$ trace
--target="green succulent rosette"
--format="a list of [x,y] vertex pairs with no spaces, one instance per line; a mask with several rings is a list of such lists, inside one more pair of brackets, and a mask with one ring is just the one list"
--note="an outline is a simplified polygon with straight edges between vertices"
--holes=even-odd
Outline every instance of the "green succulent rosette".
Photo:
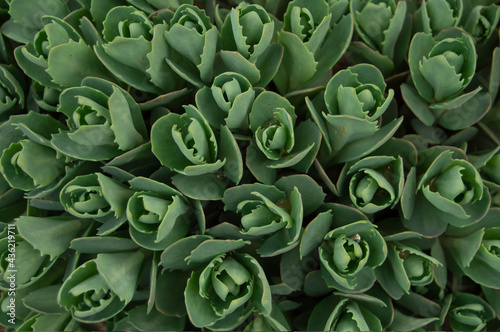
[[332,22],[332,16],[329,5],[325,0],[308,1],[304,0],[294,0],[289,3],[283,19],[284,23],[283,29],[278,34],[278,42],[284,46],[283,60],[277,73],[273,80],[278,90],[282,94],[294,92],[317,86],[316,81],[328,72],[344,54],[351,40],[353,31],[353,22],[352,15],[344,15],[339,22]]
[[427,126],[431,126],[437,123],[446,129],[455,130],[463,129],[479,121],[486,113],[492,104],[489,94],[485,92],[480,92],[481,86],[469,92],[464,92],[474,76],[476,67],[476,52],[473,38],[460,29],[452,28],[442,32],[434,38],[431,34],[418,33],[413,37],[410,47],[408,60],[414,88],[406,83],[401,86],[401,92],[406,104],[417,117]]
[[64,186],[60,194],[60,201],[65,210],[77,218],[86,219],[94,219],[99,221],[104,224],[99,228],[98,235],[105,235],[110,233],[122,225],[126,220],[126,215],[125,213],[128,200],[132,195],[133,191],[117,181],[108,177],[101,173],[94,173],[92,174],[77,176]]
[[0,122],[7,120],[10,115],[18,114],[24,108],[25,102],[25,95],[21,76],[19,72],[13,67],[5,65],[0,65]]
[[329,82],[324,93],[324,101],[327,109],[320,113],[317,109],[317,105],[306,98],[307,105],[312,117],[320,129],[323,137],[323,148],[320,154],[321,159],[327,162],[342,163],[358,159],[368,155],[392,137],[401,124],[402,118],[396,119],[381,127],[378,120],[389,108],[395,92],[390,88],[386,97],[386,86],[382,73],[374,66],[367,64],[358,64],[335,74]]
[[349,14],[350,12],[350,2],[347,0],[327,0],[327,2],[329,6],[329,10],[332,15],[332,20],[330,21],[334,24],[338,23],[343,16]]
[[463,227],[473,224],[483,218],[488,210],[490,203],[490,195],[475,167],[468,161],[462,150],[455,148],[439,146],[419,152],[419,165],[409,172],[401,199],[402,219],[403,225],[410,230],[416,231],[426,236],[436,236],[442,234],[448,226]]
[[466,21],[464,25],[464,29],[470,34],[477,43],[484,43],[489,40],[495,31],[495,27],[497,27],[500,20],[500,6],[493,4],[487,6],[478,5],[473,8],[469,14]]
[[370,156],[362,159],[356,162],[347,163],[344,167],[339,178],[337,187],[339,191],[339,195],[343,197],[348,195],[353,205],[361,211],[369,214],[378,212],[387,208],[394,208],[398,203],[402,193],[404,184],[404,177],[403,160],[400,156],[396,157],[388,156]]
[[37,189],[44,189],[55,182],[64,175],[66,163],[66,159],[62,157],[52,148],[29,139],[24,139],[11,144],[9,148],[5,149],[0,159],[0,170],[11,187],[25,191],[33,191]]
[[164,36],[169,46],[175,51],[167,55],[167,61],[170,67],[182,78],[200,88],[211,83],[213,78],[213,68],[216,52],[218,51],[219,35],[217,28],[210,23],[210,20],[204,10],[192,5],[184,4],[179,7],[170,21],[168,30],[164,32]]
[[188,212],[192,211],[192,204],[180,192],[165,184],[146,178],[138,177],[130,180],[130,186],[135,192],[128,201],[126,213],[130,226],[130,235],[138,244],[150,250],[162,250],[171,244],[183,238],[188,234],[191,224]]
[[[5,291],[10,288],[11,279],[8,279],[13,275],[16,281],[16,288],[21,289],[27,287],[43,277],[43,275],[47,273],[57,260],[51,259],[48,255],[43,255],[30,244],[30,243],[19,236],[15,236],[15,255],[11,257],[12,248],[9,244],[7,233],[5,230],[0,241],[0,250],[1,254],[0,273],[1,277],[0,284],[1,289]],[[15,260],[16,255],[23,255],[23,261],[18,263],[16,259]]]
[[41,17],[48,15],[63,18],[70,13],[68,6],[64,0],[33,0],[13,0],[8,2],[10,19],[1,26],[2,33],[9,38],[17,42],[25,44],[32,41],[35,36],[44,26]]
[[407,5],[406,1],[383,0],[353,0],[350,4],[350,10],[354,18],[354,25],[361,41],[354,41],[349,48],[353,60],[357,62],[367,62],[375,65],[386,77],[395,71],[403,62],[411,35],[411,19],[407,12]]
[[89,323],[98,322],[110,319],[120,313],[133,298],[137,285],[141,270],[144,254],[139,252],[131,253],[104,253],[98,254],[96,259],[90,260],[76,268],[64,282],[59,291],[57,300],[60,306],[66,308],[77,321]]
[[80,160],[99,161],[111,159],[146,142],[148,136],[143,117],[139,106],[129,94],[118,86],[110,82],[95,78],[85,78],[80,87],[67,88],[61,95],[57,111],[67,116],[67,123],[70,130],[54,134],[51,142],[56,149],[66,155]]
[[463,0],[431,0],[429,1],[423,1],[420,7],[414,15],[414,31],[435,34],[445,29],[458,26],[461,20],[464,9]]
[[[300,242],[300,254],[302,258],[316,250],[317,248],[320,262],[320,275],[327,286],[344,292],[353,293],[363,292],[371,288],[376,280],[374,269],[382,264],[387,256],[387,246],[383,238],[372,223],[359,211],[342,205],[332,204],[326,204],[322,209],[327,211],[321,213],[307,225]],[[320,278],[317,272],[310,272],[316,274],[316,278]],[[310,280],[315,280],[313,276]]]
[[500,270],[499,242],[500,236],[500,229],[498,226],[498,219],[500,212],[500,208],[490,208],[485,217],[475,224],[464,228],[450,228],[444,235],[441,241],[444,250],[456,264],[461,272],[478,284],[493,289],[500,289],[500,283],[496,277],[496,273]]
[[224,194],[223,201],[225,205],[225,210],[229,210],[237,213],[241,216],[240,224],[241,230],[241,234],[262,239],[258,252],[261,256],[273,256],[281,254],[294,248],[298,243],[302,229],[303,207],[301,194],[296,186],[287,198],[286,193],[273,186],[256,183],[238,186],[227,189]]
[[240,150],[233,136],[227,127],[222,127],[217,138],[215,133],[199,110],[192,105],[184,106],[186,112],[181,115],[174,113],[170,113],[156,121],[151,130],[151,137],[152,151],[161,163],[178,174],[173,177],[173,183],[181,192],[190,198],[216,200],[221,199],[226,184],[214,173],[218,172],[219,177],[226,178],[237,184],[242,178],[242,159]]
[[240,132],[244,132],[248,130],[249,122],[248,118],[256,93],[249,81],[243,76],[234,72],[226,72],[215,77],[214,81],[211,87],[204,87],[197,92],[196,97],[196,103],[198,108],[209,124],[215,128],[219,128],[226,125],[231,131]]
[[315,124],[307,119],[296,126],[296,118],[295,109],[287,99],[273,92],[263,92],[255,99],[249,116],[250,128],[254,135],[256,141],[251,141],[246,157],[247,166],[255,177],[262,183],[271,184],[275,182],[279,169],[290,168],[301,173],[306,173],[311,166],[319,149],[321,141],[321,133]]
[[59,154],[50,143],[51,135],[66,128],[63,124],[51,117],[33,112],[27,114],[11,116],[9,120],[0,125],[0,136],[6,138],[0,142],[0,150],[2,154],[0,158],[0,171],[10,187],[26,192],[26,198],[45,198],[51,201],[57,201],[60,189],[75,176],[92,170],[93,166],[84,162],[74,161]]
[[170,68],[165,60],[170,51],[163,35],[167,28],[166,23],[154,25],[142,11],[130,6],[119,6],[111,9],[107,14],[103,24],[103,37],[106,42],[102,44],[97,44],[95,48],[97,55],[104,65],[117,77],[125,83],[139,90],[156,94],[173,91],[179,87],[183,82]]
[[211,260],[205,268],[200,271],[193,272],[187,283],[185,294],[185,301],[188,315],[193,325],[197,327],[207,327],[212,330],[232,330],[241,324],[251,313],[255,311],[263,315],[271,314],[272,306],[271,293],[267,279],[262,268],[255,258],[247,254],[236,254],[230,255],[220,255]]
[[[0,234],[0,289],[5,290],[11,289],[12,274],[15,280],[15,288],[20,290],[28,287],[43,279],[46,274],[56,265],[60,256],[69,248],[71,240],[76,237],[85,229],[89,226],[89,222],[72,219],[66,217],[50,218],[45,218],[26,216],[20,216],[16,221],[16,231],[5,228]],[[12,232],[16,233],[14,236]]]
[[341,332],[354,331],[384,331],[379,317],[378,317],[363,305],[363,301],[358,301],[348,298],[342,298],[336,295],[331,295],[318,303],[314,308],[309,319],[307,327],[307,331],[337,331]]
[[410,294],[411,287],[426,286],[434,281],[434,267],[438,266],[442,266],[442,263],[433,257],[425,253],[417,246],[407,241],[403,237],[406,235],[403,233],[399,235],[400,241],[397,235],[393,235],[392,239],[386,237],[388,252],[386,261],[379,267],[375,271],[377,280],[386,292],[393,298],[398,300],[406,294]]
[[445,312],[441,313],[446,315],[452,331],[482,331],[486,326],[487,322],[495,318],[495,312],[491,306],[485,300],[478,296],[473,294],[463,292],[455,296],[451,295],[449,296],[453,299],[445,299],[452,302]]
[[275,23],[263,7],[259,5],[241,3],[238,7],[232,8],[230,12],[226,17],[223,25],[221,29],[221,50],[219,54],[220,59],[228,71],[236,72],[244,76],[255,86],[266,87],[275,75],[281,62],[283,54],[283,47],[279,44],[275,43]]
[[[44,86],[59,89],[70,87],[79,86],[84,78],[91,76],[106,79],[112,79],[112,77],[96,56],[91,46],[93,42],[92,40],[90,44],[68,23],[59,18],[52,16],[44,16],[41,20],[43,24],[43,29],[38,32],[33,40],[22,46],[17,47],[14,52],[16,60],[20,68],[31,78]],[[94,27],[90,25],[89,29],[91,33],[98,34]]]

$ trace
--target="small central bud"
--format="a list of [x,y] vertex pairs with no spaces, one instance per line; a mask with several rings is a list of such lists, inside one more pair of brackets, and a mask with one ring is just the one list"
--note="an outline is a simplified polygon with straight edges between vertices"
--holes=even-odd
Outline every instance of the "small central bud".
[[408,250],[403,250],[399,249],[399,256],[401,259],[405,259],[409,257],[410,253]]
[[350,237],[350,238],[358,243],[361,241],[361,236],[359,234],[355,234]]
[[289,199],[287,198],[283,198],[279,199],[274,203],[278,206],[287,210],[290,210],[291,208],[291,203]]

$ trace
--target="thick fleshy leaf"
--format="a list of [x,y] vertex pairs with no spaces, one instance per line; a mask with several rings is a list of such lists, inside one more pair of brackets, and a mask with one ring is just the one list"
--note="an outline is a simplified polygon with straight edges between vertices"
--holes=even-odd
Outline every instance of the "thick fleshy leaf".
[[39,250],[42,255],[49,255],[53,259],[60,255],[69,248],[70,243],[78,234],[82,230],[89,225],[89,222],[85,220],[59,219],[55,219],[32,217],[24,216],[17,219],[16,224],[19,232],[23,237],[25,239],[32,244],[35,249]]
[[135,291],[136,285],[140,271],[140,267],[145,256],[139,252],[133,253],[99,254],[95,260],[98,271],[107,282],[109,286],[121,299],[127,303],[131,301]]

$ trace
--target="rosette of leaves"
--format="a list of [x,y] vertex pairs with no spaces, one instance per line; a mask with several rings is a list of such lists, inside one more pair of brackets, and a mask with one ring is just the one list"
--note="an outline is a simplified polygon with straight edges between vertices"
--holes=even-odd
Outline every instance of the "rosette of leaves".
[[156,121],[151,130],[151,137],[152,151],[161,163],[178,174],[173,177],[173,183],[182,193],[191,198],[198,199],[221,199],[226,184],[214,173],[219,172],[219,177],[226,177],[237,184],[242,176],[243,168],[240,150],[233,136],[227,127],[222,127],[219,134],[219,141],[210,126],[199,110],[192,105],[184,106],[186,112],[181,115],[174,113],[170,113]]
[[339,22],[332,22],[332,17],[328,3],[324,0],[309,1],[305,0],[295,0],[290,2],[284,15],[284,27],[278,34],[278,42],[284,46],[284,53],[281,65],[273,80],[279,92],[283,94],[301,90],[315,86],[317,80],[327,73],[343,55],[350,43],[353,31],[353,22],[352,15],[344,15]]
[[94,259],[86,262],[74,270],[64,282],[59,291],[57,300],[60,306],[66,308],[76,320],[89,323],[107,320],[119,314],[133,298],[140,275],[144,254],[140,252],[130,253],[101,253]]
[[221,30],[221,51],[218,53],[220,58],[229,71],[234,71],[244,76],[255,86],[265,87],[273,79],[280,65],[283,54],[283,47],[279,44],[273,42],[275,39],[275,23],[264,8],[258,5],[249,5],[242,3],[237,7],[231,9],[225,20]]
[[318,303],[314,308],[309,319],[307,327],[307,331],[337,331],[341,332],[354,331],[383,331],[381,320],[373,313],[363,305],[363,301],[358,301],[348,298],[342,298],[336,295],[331,295]]
[[300,256],[303,258],[317,249],[320,262],[320,273],[315,271],[309,273],[305,283],[313,283],[325,284],[330,288],[334,288],[344,292],[353,293],[363,292],[371,288],[376,280],[374,269],[379,266],[385,261],[387,254],[387,246],[383,238],[372,223],[368,220],[364,214],[357,210],[343,205],[333,204],[326,204],[322,207],[323,211],[307,225],[300,241]]
[[456,264],[461,272],[478,284],[493,289],[500,289],[500,281],[494,276],[500,269],[499,243],[500,235],[500,229],[498,226],[498,219],[500,216],[500,208],[490,208],[485,217],[475,224],[464,228],[458,228],[452,227],[444,234],[440,240],[445,251]]
[[51,135],[66,127],[60,122],[47,115],[43,115],[33,112],[27,114],[11,116],[11,118],[0,126],[0,136],[5,139],[0,140],[0,150],[2,154],[0,158],[0,171],[10,187],[25,191],[27,198],[46,198],[56,202],[60,190],[69,180],[81,172],[85,172],[89,165],[79,162],[75,162],[60,155],[52,146],[50,142]]
[[85,78],[80,87],[67,88],[61,95],[57,111],[66,114],[69,131],[63,131],[53,136],[52,143],[56,149],[64,154],[80,160],[98,161],[111,159],[146,142],[148,136],[143,117],[139,106],[129,94],[118,86],[107,81],[95,78]]
[[411,110],[424,124],[431,126],[437,123],[446,129],[455,130],[463,129],[479,121],[486,113],[490,107],[491,101],[489,94],[485,92],[480,92],[481,86],[469,92],[463,92],[471,81],[475,73],[476,63],[476,53],[473,38],[460,29],[452,28],[442,32],[434,38],[431,34],[418,33],[413,37],[410,47],[408,60],[414,88],[406,83],[401,86],[401,92],[406,104]]
[[403,61],[407,51],[407,47],[411,37],[411,19],[408,14],[406,1],[382,0],[355,0],[350,2],[350,8],[351,12],[354,16],[354,25],[361,40],[353,42],[350,47],[350,55],[355,62],[365,62],[372,63],[386,76],[396,71]]
[[170,92],[176,89],[182,81],[170,68],[165,60],[169,53],[169,49],[163,35],[167,28],[165,23],[154,25],[142,11],[130,6],[119,6],[111,9],[107,14],[103,24],[103,37],[106,43],[96,45],[95,49],[99,58],[103,63],[114,75],[127,84],[139,90],[157,94],[164,92]]
[[187,283],[185,291],[185,301],[187,312],[192,324],[197,327],[207,327],[213,330],[232,330],[238,326],[254,311],[264,315],[270,314],[272,309],[271,291],[264,271],[256,259],[247,254],[236,254],[230,255],[219,255],[212,259],[204,269],[193,272]]
[[248,130],[249,122],[248,118],[256,93],[249,81],[243,76],[234,72],[226,72],[215,77],[214,81],[211,87],[204,87],[197,92],[196,97],[196,103],[198,108],[209,124],[216,128],[226,125],[232,131],[239,131],[243,132]]
[[391,88],[385,97],[386,87],[382,73],[374,66],[367,64],[359,64],[334,74],[328,84],[324,94],[326,109],[322,114],[317,111],[315,103],[306,98],[307,105],[312,117],[320,129],[323,137],[324,152],[320,153],[322,159],[336,163],[348,162],[368,155],[392,137],[402,122],[402,118],[396,119],[381,127],[378,120],[389,108],[394,96],[394,92]]
[[[26,216],[20,216],[16,221],[17,235],[9,235],[6,227],[2,232],[0,242],[0,255],[1,259],[0,268],[0,288],[4,290],[9,290],[12,279],[8,277],[15,274],[15,288],[21,290],[41,280],[52,268],[62,254],[69,248],[71,240],[78,236],[82,231],[88,227],[90,223],[82,220],[70,219],[66,217],[45,218]],[[15,251],[12,247],[15,240]],[[23,257],[23,259],[16,259],[16,257]]]
[[10,115],[17,114],[24,108],[25,102],[25,97],[23,79],[24,79],[17,70],[13,67],[5,65],[0,65],[0,122],[7,120]]
[[207,15],[204,10],[192,5],[184,4],[179,7],[170,21],[168,30],[164,32],[164,36],[169,46],[175,51],[167,55],[167,61],[170,67],[182,78],[200,88],[211,83],[213,78],[213,67],[216,53],[218,49],[219,35],[217,28],[210,23],[210,19]]
[[434,278],[434,266],[443,266],[437,259],[426,254],[417,246],[405,240],[412,238],[406,234],[402,233],[386,237],[388,251],[387,258],[383,264],[375,270],[377,280],[386,292],[393,298],[397,300],[406,294],[410,294],[411,287],[418,286],[426,286],[433,282]]
[[[17,63],[24,73],[42,85],[58,89],[69,87],[79,86],[84,78],[89,76],[107,79],[113,79],[109,73],[99,60],[90,45],[86,41],[70,24],[56,17],[50,16],[45,16],[41,19],[43,24],[43,29],[38,32],[33,40],[22,46],[17,47],[14,52]],[[94,27],[89,23],[88,28],[90,34],[98,34]]]
[[[208,235],[200,234],[183,238],[170,245],[162,254],[160,263],[164,268],[162,274],[158,279],[156,298],[156,304],[159,311],[169,316],[188,316],[194,326],[208,328],[212,330],[232,330],[242,323],[253,312],[267,316],[272,310],[272,304],[270,287],[264,271],[256,259],[245,253],[238,253],[239,250],[252,242],[239,239],[218,239]],[[179,307],[176,303],[185,303],[186,306]]]
[[60,201],[66,211],[78,218],[87,219],[94,219],[99,221],[104,224],[99,229],[98,235],[105,235],[115,230],[126,221],[126,215],[125,213],[128,200],[132,195],[133,191],[115,180],[108,177],[101,173],[94,173],[92,174],[78,176],[70,181],[61,191],[60,196]]
[[463,0],[431,0],[429,1],[423,1],[421,5],[414,15],[414,31],[419,32],[424,32],[428,34],[435,34],[445,29],[458,26],[461,20],[464,9]]
[[297,187],[294,187],[289,195],[274,186],[265,185],[257,183],[238,186],[227,189],[224,194],[223,201],[225,205],[224,209],[238,213],[241,217],[240,224],[241,229],[240,233],[244,235],[262,239],[262,243],[259,246],[258,253],[262,256],[273,256],[281,254],[294,248],[298,243],[302,228],[303,210],[302,196]]
[[436,236],[442,234],[449,224],[458,227],[464,227],[472,224],[483,218],[488,210],[490,202],[490,196],[477,170],[467,159],[462,150],[455,148],[442,146],[438,146],[419,152],[419,164],[409,172],[401,199],[402,221],[406,228],[420,233],[426,236]]
[[131,187],[135,192],[128,201],[126,214],[130,225],[130,232],[132,239],[145,248],[152,250],[162,250],[171,244],[181,239],[187,235],[191,225],[188,213],[192,208],[190,202],[178,191],[165,184],[146,178],[138,177],[129,181]]
[[2,33],[9,38],[17,42],[24,44],[32,42],[36,35],[44,26],[41,19],[44,16],[49,15],[54,16],[59,18],[63,18],[71,12],[64,0],[13,0],[8,2],[10,19],[2,25]]
[[319,149],[321,141],[321,132],[311,120],[306,120],[297,125],[295,109],[287,99],[275,93],[266,91],[262,93],[255,99],[249,116],[250,128],[254,135],[255,141],[251,141],[247,151],[246,160],[248,168],[259,181],[271,185],[277,178],[278,170],[289,168],[301,173],[306,173],[311,166]]
[[464,29],[470,34],[477,43],[484,43],[489,40],[492,35],[495,31],[495,27],[497,27],[500,20],[500,6],[493,4],[488,6],[484,6],[480,5],[473,7],[471,11],[468,15],[467,19],[464,25]]
[[404,182],[404,177],[403,160],[400,156],[396,157],[388,156],[373,156],[366,157],[356,162],[347,163],[344,167],[339,178],[337,187],[339,191],[339,195],[343,197],[348,195],[353,205],[361,211],[368,214],[380,211],[389,207],[394,208],[399,201],[403,190]]
[[495,318],[495,313],[493,309],[485,300],[478,296],[473,294],[463,292],[455,296],[453,295],[449,295],[450,298],[445,299],[445,303],[449,301],[449,306],[445,307],[441,315],[445,315],[449,321],[450,326],[453,331],[482,331],[486,326],[487,322]]

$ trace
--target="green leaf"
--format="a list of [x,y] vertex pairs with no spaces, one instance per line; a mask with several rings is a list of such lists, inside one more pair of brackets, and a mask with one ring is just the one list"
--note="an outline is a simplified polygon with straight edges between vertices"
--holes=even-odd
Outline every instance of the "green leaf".
[[188,176],[181,174],[177,174],[172,178],[172,182],[177,188],[180,191],[189,198],[200,200],[220,200],[223,196],[226,187],[223,181],[219,179],[217,175],[212,173],[194,176]]
[[303,174],[296,174],[298,175],[285,176],[276,181],[274,185],[279,189],[285,192],[288,197],[292,191],[295,186],[301,194],[304,210],[304,215],[306,216],[312,213],[322,205],[326,195],[323,190],[312,178],[307,175]]
[[249,241],[239,240],[224,240],[208,239],[197,246],[186,259],[189,264],[193,263],[196,264],[201,263],[205,263],[211,261],[215,257],[222,254],[239,249],[251,243]]
[[402,96],[406,104],[412,111],[418,119],[422,121],[426,126],[432,126],[436,122],[436,118],[431,109],[429,105],[417,92],[414,88],[406,84],[401,84],[401,90]]
[[200,290],[199,279],[202,272],[193,272],[191,276],[188,281],[185,291],[185,300],[187,311],[189,318],[193,325],[198,327],[209,326],[213,325],[219,318],[215,313],[213,309],[209,300],[204,298],[200,296]]
[[333,222],[332,218],[332,214],[331,210],[326,212],[322,212],[307,225],[301,239],[300,244],[300,255],[301,259],[302,259],[309,254],[315,250],[323,241],[325,236],[330,230]]
[[247,78],[253,86],[254,85],[261,80],[261,73],[256,64],[252,63],[244,57],[244,56],[237,52],[223,50],[219,52],[219,56],[229,71],[238,73]]
[[459,106],[455,108],[445,110],[439,117],[437,121],[443,128],[451,130],[460,130],[471,126],[481,120],[486,114],[490,108],[492,101],[489,94],[485,92],[479,92]]
[[185,321],[184,317],[167,316],[156,310],[154,310],[148,313],[147,310],[147,305],[138,306],[127,312],[128,318],[128,322],[138,329],[142,331],[152,331],[157,330],[180,331],[184,329]]
[[32,244],[35,249],[39,250],[42,255],[49,255],[53,259],[60,255],[68,249],[72,240],[78,235],[80,231],[86,227],[91,223],[85,220],[65,219],[60,220],[56,219],[23,216],[17,219],[16,224],[19,232],[23,237],[25,239]]
[[180,270],[184,271],[188,270],[192,267],[196,267],[196,264],[189,265],[185,258],[189,256],[193,250],[194,250],[202,243],[212,238],[211,236],[203,235],[194,235],[179,240],[168,247],[164,251],[161,256],[161,264],[165,269],[170,270]]
[[220,158],[226,160],[224,167],[224,174],[233,182],[237,185],[241,181],[243,174],[244,167],[243,166],[243,162],[240,150],[238,145],[234,137],[231,132],[227,126],[222,126],[220,133],[221,137],[220,140]]
[[57,295],[62,284],[57,284],[46,287],[41,288],[31,292],[26,296],[22,300],[25,306],[33,311],[48,315],[61,314],[67,312],[57,303]]
[[282,31],[278,33],[278,40],[284,47],[284,51],[283,60],[274,79],[274,82],[281,94],[292,91],[299,90],[312,78],[316,71],[318,63],[315,59],[314,54],[308,50],[307,46],[302,42],[298,36],[286,31]]
[[123,301],[127,303],[131,301],[134,295],[136,288],[141,266],[144,256],[141,252],[135,252],[133,253],[119,253],[107,254],[109,253],[98,254],[95,260],[99,272],[109,285],[109,286]]
[[403,329],[404,330],[417,330],[423,328],[433,322],[437,321],[439,318],[435,317],[429,318],[419,318],[406,315],[397,310],[394,310],[394,319],[388,329],[395,331]]
[[105,236],[93,237],[88,237],[76,238],[71,241],[71,249],[75,250],[81,253],[89,254],[110,253],[116,253],[118,252],[135,250],[139,248],[137,244],[133,241],[129,239],[116,237]]
[[349,161],[363,157],[367,155],[381,146],[392,137],[403,121],[403,117],[401,117],[392,121],[375,132],[373,135],[362,138],[346,144],[334,158],[335,163],[340,163]]
[[[156,307],[158,311],[168,316],[174,316],[181,317],[187,314],[185,305],[184,304],[184,291],[186,287],[187,281],[191,273],[182,271],[172,271],[164,270],[158,277],[156,291]],[[164,295],[168,294],[168,296]],[[178,304],[182,303],[182,305]]]
[[[112,79],[93,51],[91,47],[85,44],[83,40],[76,42],[71,40],[67,43],[54,47],[49,54],[48,61],[48,67],[47,72],[52,78],[53,82],[63,87],[80,86],[83,79],[90,76],[111,80]],[[62,64],[68,64],[63,66]]]

